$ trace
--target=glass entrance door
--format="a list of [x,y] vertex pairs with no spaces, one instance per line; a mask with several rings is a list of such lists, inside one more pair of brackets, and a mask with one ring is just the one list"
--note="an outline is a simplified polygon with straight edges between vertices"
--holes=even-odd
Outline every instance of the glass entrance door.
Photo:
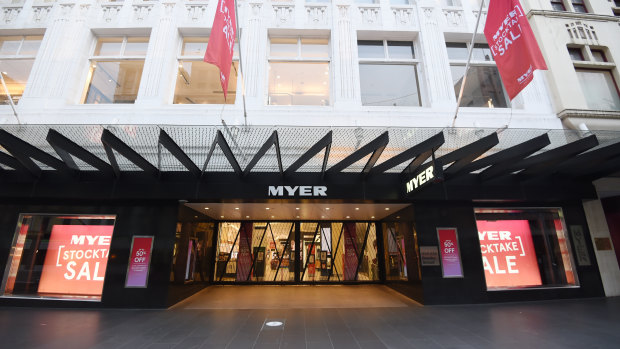
[[216,244],[214,282],[254,283],[291,283],[297,281],[305,283],[332,283],[375,281],[379,280],[377,253],[377,238],[375,222],[251,222],[219,222],[218,236]]

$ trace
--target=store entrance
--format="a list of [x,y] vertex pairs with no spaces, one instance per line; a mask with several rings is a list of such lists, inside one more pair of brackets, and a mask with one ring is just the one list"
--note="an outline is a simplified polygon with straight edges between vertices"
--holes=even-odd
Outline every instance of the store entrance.
[[218,235],[216,244],[214,282],[219,283],[318,283],[375,282],[380,280],[378,263],[376,223],[372,222],[349,221],[317,222],[295,221],[288,222],[276,221],[240,221],[236,222],[219,222],[218,227]]

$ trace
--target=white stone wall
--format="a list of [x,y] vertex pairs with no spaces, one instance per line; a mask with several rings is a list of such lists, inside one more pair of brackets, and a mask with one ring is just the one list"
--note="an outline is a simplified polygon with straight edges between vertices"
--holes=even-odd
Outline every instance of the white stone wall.
[[[435,1],[421,0],[412,5],[392,5],[386,0],[376,4],[357,5],[350,0],[335,0],[330,3],[307,3],[301,0],[289,1],[239,0],[239,12],[248,123],[256,125],[374,126],[439,127],[451,125],[456,105],[445,47],[445,37],[468,41],[474,28],[477,12],[467,0],[461,7],[443,7]],[[46,33],[24,94],[17,108],[22,122],[36,124],[72,123],[101,124],[220,124],[222,118],[229,124],[243,124],[242,98],[237,98],[234,105],[172,105],[178,53],[183,33],[209,33],[217,1],[185,1],[179,0],[110,2],[89,0],[45,2],[41,0],[26,0],[21,2],[2,3],[4,16],[0,21],[0,35],[23,33]],[[330,106],[266,106],[268,84],[267,77],[269,35],[287,33],[303,35],[329,35],[331,50],[331,91]],[[423,103],[422,107],[363,107],[361,103],[356,40],[360,38],[415,38],[416,55],[420,60],[420,74]],[[137,101],[132,105],[83,105],[79,103],[86,84],[88,63],[97,34],[133,34],[150,35],[150,42]],[[473,127],[562,128],[561,123],[551,107],[546,78],[543,73],[523,94],[514,100],[512,109],[461,108],[456,127]],[[9,106],[0,106],[0,123],[16,123]]]
[[582,46],[587,45],[595,49],[603,49],[609,63],[582,66],[610,70],[617,84],[620,83],[620,71],[618,66],[620,62],[620,17],[613,15],[614,2],[606,0],[584,0],[589,13],[584,13],[552,11],[550,1],[543,1],[525,0],[523,5],[529,17],[531,25],[547,63],[549,70],[545,73],[549,86],[553,103],[553,111],[562,117],[566,127],[577,129],[582,123],[591,129],[597,129],[620,130],[620,110],[610,111],[597,111],[589,110],[575,70],[575,66],[568,53],[567,46]]

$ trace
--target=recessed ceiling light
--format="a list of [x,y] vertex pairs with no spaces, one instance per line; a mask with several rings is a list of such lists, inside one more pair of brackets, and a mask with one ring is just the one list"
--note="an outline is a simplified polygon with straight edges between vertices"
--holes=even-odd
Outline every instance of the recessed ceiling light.
[[271,217],[272,218],[274,218],[273,214]]
[[371,219],[374,219],[375,217],[376,216],[371,216]]
[[387,211],[391,210],[387,207],[384,209]]
[[250,216],[246,216],[246,218],[250,218]]
[[398,219],[400,219],[400,216],[395,217]]
[[296,218],[300,218],[300,216],[296,216]]
[[206,207],[203,209],[208,210],[209,210],[209,207]]
[[325,218],[325,216],[321,216],[321,218]]
[[271,208],[267,207],[264,209],[268,210]]
[[198,216],[194,216],[194,218],[198,218]]
[[282,326],[283,324],[283,322],[279,321],[269,321],[271,322],[266,322],[265,325],[271,327],[275,327]]
[[235,207],[235,210],[239,210],[239,207]]
[[326,207],[326,210],[330,210],[330,208],[328,207]]
[[300,210],[300,208],[298,207],[295,208],[296,210]]
[[359,207],[356,207],[355,210],[359,210]]
[[347,219],[351,217],[350,216],[346,216]]
[[222,218],[224,218],[223,214],[221,217]]

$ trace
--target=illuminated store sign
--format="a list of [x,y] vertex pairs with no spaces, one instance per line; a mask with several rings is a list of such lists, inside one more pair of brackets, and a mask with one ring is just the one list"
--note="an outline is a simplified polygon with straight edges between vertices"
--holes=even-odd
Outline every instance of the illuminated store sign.
[[425,186],[430,183],[435,182],[439,182],[443,180],[443,170],[441,166],[437,166],[433,163],[423,170],[414,175],[410,180],[405,183],[406,194],[409,194]]
[[103,287],[104,279],[113,229],[113,225],[54,225],[51,234],[38,288],[38,294],[83,295],[101,295]]
[[528,220],[507,220],[493,221],[477,220],[477,226],[487,287],[493,288],[538,286],[542,284]]
[[287,196],[291,197],[296,196],[327,196],[327,186],[268,186],[268,196]]

